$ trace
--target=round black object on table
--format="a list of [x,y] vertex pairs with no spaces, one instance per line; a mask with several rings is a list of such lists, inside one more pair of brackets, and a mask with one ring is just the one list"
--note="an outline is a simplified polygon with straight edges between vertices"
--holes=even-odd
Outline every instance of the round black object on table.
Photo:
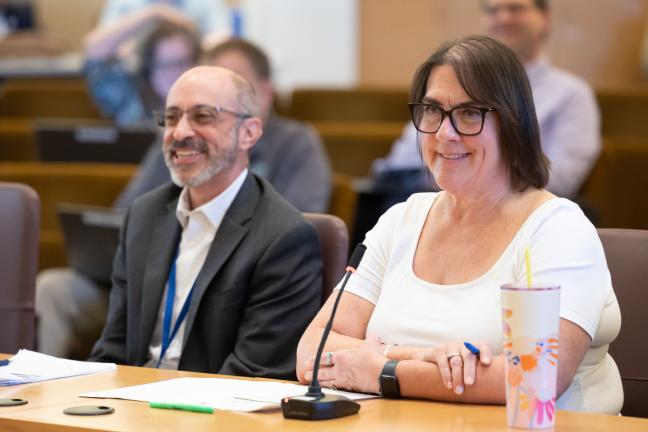
[[15,406],[24,405],[28,403],[28,401],[23,399],[9,398],[0,398],[0,407],[11,406]]
[[66,408],[62,413],[69,415],[90,416],[110,414],[114,412],[114,408],[106,406],[77,406],[75,407]]

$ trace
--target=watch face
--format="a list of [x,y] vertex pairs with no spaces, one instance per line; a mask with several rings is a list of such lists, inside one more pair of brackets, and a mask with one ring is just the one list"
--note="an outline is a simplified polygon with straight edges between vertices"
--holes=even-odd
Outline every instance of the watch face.
[[388,360],[385,364],[379,378],[379,382],[382,396],[389,398],[400,398],[400,390],[398,380],[396,376],[396,367],[399,361],[393,360]]
[[393,376],[381,375],[380,380],[381,394],[385,397],[389,397],[394,398],[400,396],[400,393],[397,379]]

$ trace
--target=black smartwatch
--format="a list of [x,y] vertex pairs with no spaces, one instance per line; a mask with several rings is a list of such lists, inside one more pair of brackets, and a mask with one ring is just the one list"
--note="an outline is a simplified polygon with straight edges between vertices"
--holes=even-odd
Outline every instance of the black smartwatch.
[[398,363],[398,360],[389,360],[385,363],[380,375],[379,380],[380,391],[382,396],[386,398],[401,398],[399,383],[396,375],[396,367]]

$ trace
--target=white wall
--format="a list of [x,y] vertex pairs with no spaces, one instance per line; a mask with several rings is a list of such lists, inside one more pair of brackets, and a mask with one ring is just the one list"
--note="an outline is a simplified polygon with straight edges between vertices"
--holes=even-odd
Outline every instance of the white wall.
[[243,35],[256,43],[266,50],[273,64],[274,82],[279,92],[286,93],[295,87],[306,86],[347,87],[356,85],[358,81],[358,15],[357,0],[241,0],[244,23]]

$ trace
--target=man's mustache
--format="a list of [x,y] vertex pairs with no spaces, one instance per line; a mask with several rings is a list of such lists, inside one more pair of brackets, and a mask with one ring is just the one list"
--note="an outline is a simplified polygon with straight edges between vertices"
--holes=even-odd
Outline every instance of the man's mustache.
[[172,141],[169,147],[169,151],[174,151],[180,149],[188,149],[186,148],[194,149],[200,151],[207,151],[208,147],[206,142],[201,139],[192,138],[188,138],[180,141]]

